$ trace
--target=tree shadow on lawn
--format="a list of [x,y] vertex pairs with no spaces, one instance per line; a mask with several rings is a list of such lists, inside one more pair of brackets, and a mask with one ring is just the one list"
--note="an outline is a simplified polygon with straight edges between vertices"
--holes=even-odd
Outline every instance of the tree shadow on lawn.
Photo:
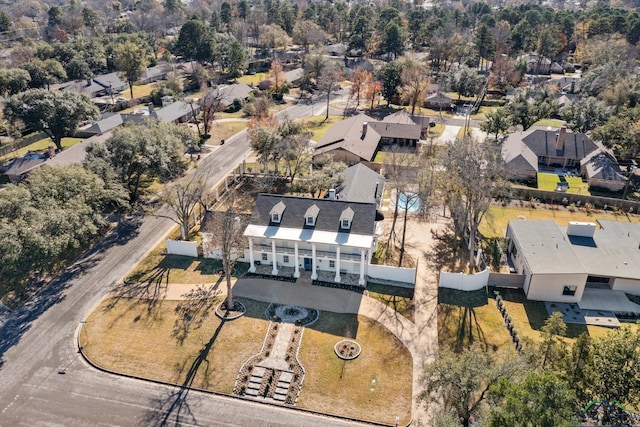
[[[151,409],[144,419],[144,425],[155,426],[167,426],[172,425],[179,426],[187,424],[192,425],[199,425],[191,409],[188,399],[189,392],[195,378],[203,363],[205,364],[204,379],[205,388],[209,384],[209,366],[208,357],[210,352],[226,321],[222,319],[219,325],[209,340],[203,347],[200,352],[193,361],[186,372],[184,380],[179,388],[171,392],[163,399],[161,398],[153,399],[151,403]],[[178,375],[181,375],[186,367],[186,360],[184,365],[180,367]]]
[[[474,342],[479,341],[485,350],[489,348],[489,343],[476,314],[475,308],[487,305],[488,301],[487,294],[485,289],[481,289],[477,291],[470,292],[444,288],[439,288],[438,309],[446,319],[452,318],[450,322],[455,321],[455,339],[453,349],[458,352],[465,348],[471,347]],[[441,326],[445,328],[450,321],[445,320]]]
[[177,317],[174,324],[172,335],[181,346],[188,336],[191,330],[201,328],[204,322],[208,319],[210,315],[215,316],[215,309],[217,305],[221,301],[218,297],[221,293],[219,286],[222,281],[221,277],[214,286],[210,286],[200,285],[196,288],[183,295],[185,299],[178,304],[175,309]]

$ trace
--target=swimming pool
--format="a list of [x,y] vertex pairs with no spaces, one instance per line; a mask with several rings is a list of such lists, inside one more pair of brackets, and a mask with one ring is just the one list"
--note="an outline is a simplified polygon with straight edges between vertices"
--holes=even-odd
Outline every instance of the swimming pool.
[[401,192],[398,198],[398,206],[399,210],[406,210],[410,212],[415,212],[419,210],[420,206],[420,200],[417,194],[413,193],[405,192]]

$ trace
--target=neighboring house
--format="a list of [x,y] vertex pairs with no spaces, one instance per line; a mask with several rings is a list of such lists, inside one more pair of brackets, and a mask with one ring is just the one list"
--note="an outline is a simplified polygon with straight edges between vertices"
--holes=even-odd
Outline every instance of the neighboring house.
[[551,70],[552,61],[546,57],[542,57],[534,52],[529,54],[525,54],[518,58],[518,60],[523,59],[527,64],[527,74],[550,74]]
[[550,168],[555,167],[577,169],[588,182],[590,187],[597,187],[614,191],[618,191],[624,187],[626,179],[614,157],[603,148],[594,142],[586,134],[569,132],[563,125],[559,130],[531,129],[523,133],[510,134],[503,144],[502,154],[505,161],[507,171],[511,178],[517,180],[533,180],[541,168]]
[[150,112],[149,117],[157,119],[166,123],[172,123],[176,124],[180,123],[184,123],[196,116],[199,112],[200,106],[196,103],[191,104],[181,101],[176,101],[159,109],[157,109],[152,112]]
[[434,109],[445,110],[451,108],[453,104],[453,99],[449,96],[444,93],[440,92],[435,92],[426,95],[424,99],[423,104],[425,107]]
[[[335,190],[335,199],[341,201],[367,203],[374,203],[379,208],[381,204],[385,181],[384,177],[360,162],[348,168],[344,172],[344,180],[341,186]],[[334,196],[330,189],[329,199]]]
[[593,289],[616,291],[640,296],[640,224],[623,221],[597,220],[601,228],[594,223],[571,222],[565,230],[551,220],[539,220],[537,221],[509,221],[506,234],[508,251],[508,256],[518,274],[524,275],[524,291],[528,299],[542,301],[578,303]]
[[586,178],[590,188],[602,188],[613,192],[622,191],[627,183],[627,179],[621,170],[615,158],[610,152],[597,150],[582,159],[580,170],[582,176]]
[[299,84],[302,80],[304,77],[304,69],[299,67],[286,72],[285,73],[285,80],[295,86],[299,85]]
[[378,149],[381,137],[368,123],[377,121],[375,119],[364,114],[360,114],[338,122],[331,126],[315,147],[314,158],[324,154],[329,154],[337,161],[342,161],[348,165],[352,165],[364,161],[372,161]]
[[570,94],[574,94],[578,92],[580,88],[581,78],[577,76],[564,76],[562,77],[549,79],[544,82],[547,85],[551,86],[555,86],[559,91]]
[[29,153],[24,156],[14,159],[7,170],[4,173],[9,179],[12,184],[17,184],[25,178],[29,172],[45,163],[51,154],[48,153]]
[[125,121],[122,114],[115,113],[111,112],[108,112],[103,114],[100,120],[92,124],[79,129],[76,133],[76,136],[81,137],[87,137],[95,135],[100,135],[113,129],[123,124]]
[[115,95],[125,91],[129,87],[128,83],[120,78],[118,72],[112,72],[112,73],[95,76],[94,78],[81,81],[77,81],[62,87],[62,91],[71,91],[85,94],[91,98],[93,98],[108,95]]
[[407,146],[416,147],[421,137],[423,129],[420,125],[415,122],[410,114],[406,110],[402,110],[387,116],[380,122],[375,121],[369,122],[369,126],[375,130],[381,137],[380,143],[384,145],[389,145],[396,144],[402,146]]
[[166,75],[173,70],[173,66],[165,61],[163,61],[152,67],[147,67],[146,71],[142,75],[138,81],[136,81],[136,84],[141,85],[148,84],[164,80],[166,79]]
[[222,111],[232,106],[235,100],[238,99],[243,105],[248,100],[253,90],[250,86],[244,83],[237,83],[230,85],[221,87],[221,88],[214,89],[214,96],[217,100],[219,104],[218,110]]
[[516,139],[508,140],[503,143],[502,154],[505,164],[505,171],[510,179],[520,181],[536,181],[538,170],[538,159],[535,153],[528,147],[520,141]]
[[318,279],[318,271],[335,272],[334,281],[340,283],[342,274],[349,273],[359,275],[358,284],[365,286],[368,263],[377,245],[376,222],[376,205],[372,203],[360,203],[337,200],[305,198],[279,195],[259,194],[250,222],[243,233],[249,240],[248,256],[250,264],[250,272],[256,272],[256,262],[263,264],[272,265],[272,275],[278,275],[279,269],[285,267],[292,268],[294,277],[300,277],[302,270],[310,271],[312,280]]
[[336,43],[338,44],[334,44],[327,46],[325,46],[325,50],[332,56],[344,56],[348,50],[348,46],[342,43]]

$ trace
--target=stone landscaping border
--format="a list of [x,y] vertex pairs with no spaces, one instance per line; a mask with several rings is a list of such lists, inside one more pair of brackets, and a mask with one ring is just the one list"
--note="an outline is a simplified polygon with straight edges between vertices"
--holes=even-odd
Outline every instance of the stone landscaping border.
[[[358,357],[361,353],[362,349],[360,345],[356,341],[345,339],[347,340],[342,340],[335,344],[334,349],[335,353],[340,359],[347,360],[352,360]],[[349,353],[345,354],[346,346],[348,346]]]
[[222,306],[226,303],[226,299],[216,307],[215,312],[216,316],[222,320],[227,321],[234,320],[243,316],[246,312],[246,306],[240,301],[234,299],[234,308],[240,306],[240,311],[234,311],[232,315],[228,315],[228,312],[222,310]]

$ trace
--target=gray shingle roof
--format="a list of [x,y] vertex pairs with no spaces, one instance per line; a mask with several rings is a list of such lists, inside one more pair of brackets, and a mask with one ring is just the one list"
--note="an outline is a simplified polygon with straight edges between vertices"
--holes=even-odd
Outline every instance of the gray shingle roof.
[[589,156],[585,157],[581,163],[581,167],[583,167],[586,173],[588,179],[595,179],[613,181],[626,181],[626,178],[622,172],[616,160],[611,154],[604,151],[597,150],[592,152]]
[[580,160],[599,147],[589,139],[587,135],[579,133],[575,133],[567,131],[563,150],[556,150],[556,135],[558,131],[537,129],[522,138],[523,143],[533,151],[538,156],[547,156],[560,157],[570,159]]
[[503,144],[502,152],[506,167],[510,169],[528,171],[538,171],[538,162],[536,154],[519,140],[513,139],[507,139]]
[[364,114],[360,114],[344,120],[332,125],[318,143],[314,155],[319,155],[337,149],[343,149],[352,153],[368,161],[372,160],[377,149],[381,136],[370,126],[367,127],[366,135],[363,135],[363,122],[371,123],[377,120]]
[[[348,232],[356,234],[374,236],[376,206],[372,203],[361,203],[322,199],[305,198],[281,195],[259,194],[256,200],[256,204],[249,224],[257,225],[304,229],[312,229],[320,231],[339,232]],[[350,230],[340,229],[340,218],[346,208],[351,208],[354,213]],[[286,205],[279,224],[271,222],[270,212],[280,201]],[[305,212],[314,205],[318,206],[318,212],[315,226],[305,226]]]
[[342,186],[338,191],[339,200],[344,201],[368,203],[375,203],[381,198],[385,182],[384,177],[363,164],[359,163],[347,168],[344,172],[344,181]]

